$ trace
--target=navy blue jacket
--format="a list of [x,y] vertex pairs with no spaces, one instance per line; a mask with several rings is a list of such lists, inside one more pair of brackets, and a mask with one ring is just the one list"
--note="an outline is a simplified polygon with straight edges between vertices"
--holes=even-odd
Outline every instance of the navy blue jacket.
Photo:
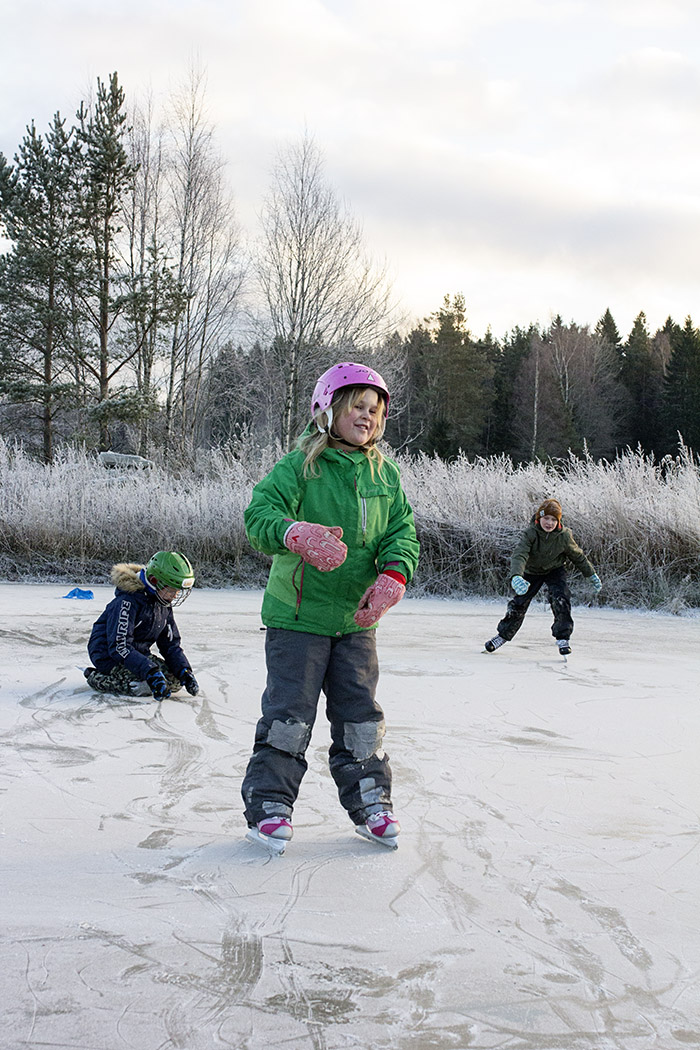
[[169,669],[179,678],[183,670],[191,668],[180,644],[181,638],[170,607],[162,605],[153,594],[147,591],[139,575],[142,566],[122,563],[112,568],[112,580],[116,586],[115,597],[107,606],[93,626],[88,645],[88,652],[93,665],[99,672],[108,673],[117,665],[123,665],[139,680],[143,680],[156,665],[150,655],[151,645],[156,645]]

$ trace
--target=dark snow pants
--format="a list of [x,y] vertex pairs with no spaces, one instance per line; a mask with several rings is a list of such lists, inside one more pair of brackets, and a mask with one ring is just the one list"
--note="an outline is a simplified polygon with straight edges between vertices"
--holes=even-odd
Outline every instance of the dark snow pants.
[[522,625],[526,613],[532,600],[544,585],[547,590],[547,595],[554,617],[551,631],[555,639],[570,639],[574,626],[571,614],[571,594],[567,583],[565,567],[561,567],[546,574],[539,575],[524,573],[523,577],[530,585],[528,591],[523,595],[516,595],[509,601],[505,617],[498,624],[497,631],[500,636],[510,642]]
[[332,637],[268,627],[265,644],[268,681],[262,697],[262,716],[257,725],[254,749],[241,787],[246,818],[250,827],[271,813],[290,817],[308,764],[304,756],[309,745],[321,690],[325,695],[332,742],[329,752],[329,766],[342,804],[355,824],[363,824],[370,813],[391,807],[391,770],[382,746],[385,727],[383,712],[375,700],[378,672],[375,630]]

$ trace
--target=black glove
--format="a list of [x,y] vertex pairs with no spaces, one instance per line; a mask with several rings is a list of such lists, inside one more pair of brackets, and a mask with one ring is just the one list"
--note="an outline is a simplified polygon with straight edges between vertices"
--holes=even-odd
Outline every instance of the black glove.
[[195,696],[199,691],[199,685],[191,670],[189,668],[182,671],[180,675],[180,681],[190,695]]
[[152,692],[154,699],[161,700],[171,697],[171,691],[164,675],[158,668],[154,668],[146,675],[146,680]]

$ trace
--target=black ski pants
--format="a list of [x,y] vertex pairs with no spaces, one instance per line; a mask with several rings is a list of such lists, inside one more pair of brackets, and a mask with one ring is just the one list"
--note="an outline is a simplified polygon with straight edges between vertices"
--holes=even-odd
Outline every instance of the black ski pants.
[[375,699],[378,671],[375,630],[332,637],[268,627],[265,642],[267,681],[262,698],[262,714],[256,729],[254,749],[241,787],[246,818],[250,827],[271,813],[290,817],[307,767],[305,754],[309,744],[321,691],[325,694],[332,741],[329,752],[329,765],[341,803],[355,824],[363,824],[370,813],[391,807],[391,769],[381,746],[385,730],[384,714]]
[[574,626],[571,614],[571,594],[567,582],[565,567],[561,567],[544,574],[523,573],[523,577],[529,584],[529,590],[523,595],[516,595],[509,601],[505,616],[498,624],[497,631],[500,636],[510,642],[522,625],[526,613],[532,600],[544,585],[547,590],[547,595],[554,617],[551,631],[555,639],[570,639]]

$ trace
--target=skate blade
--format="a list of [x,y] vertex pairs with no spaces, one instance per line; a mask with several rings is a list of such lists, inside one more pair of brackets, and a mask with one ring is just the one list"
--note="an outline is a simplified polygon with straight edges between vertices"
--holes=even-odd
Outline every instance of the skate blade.
[[246,834],[246,839],[252,842],[263,846],[272,856],[281,856],[284,854],[288,840],[284,840],[274,839],[270,836],[263,835],[255,828],[249,828]]
[[378,837],[368,830],[366,826],[362,825],[360,826],[355,826],[355,832],[362,837],[378,845],[393,851],[398,849],[398,837],[394,836],[387,838]]

